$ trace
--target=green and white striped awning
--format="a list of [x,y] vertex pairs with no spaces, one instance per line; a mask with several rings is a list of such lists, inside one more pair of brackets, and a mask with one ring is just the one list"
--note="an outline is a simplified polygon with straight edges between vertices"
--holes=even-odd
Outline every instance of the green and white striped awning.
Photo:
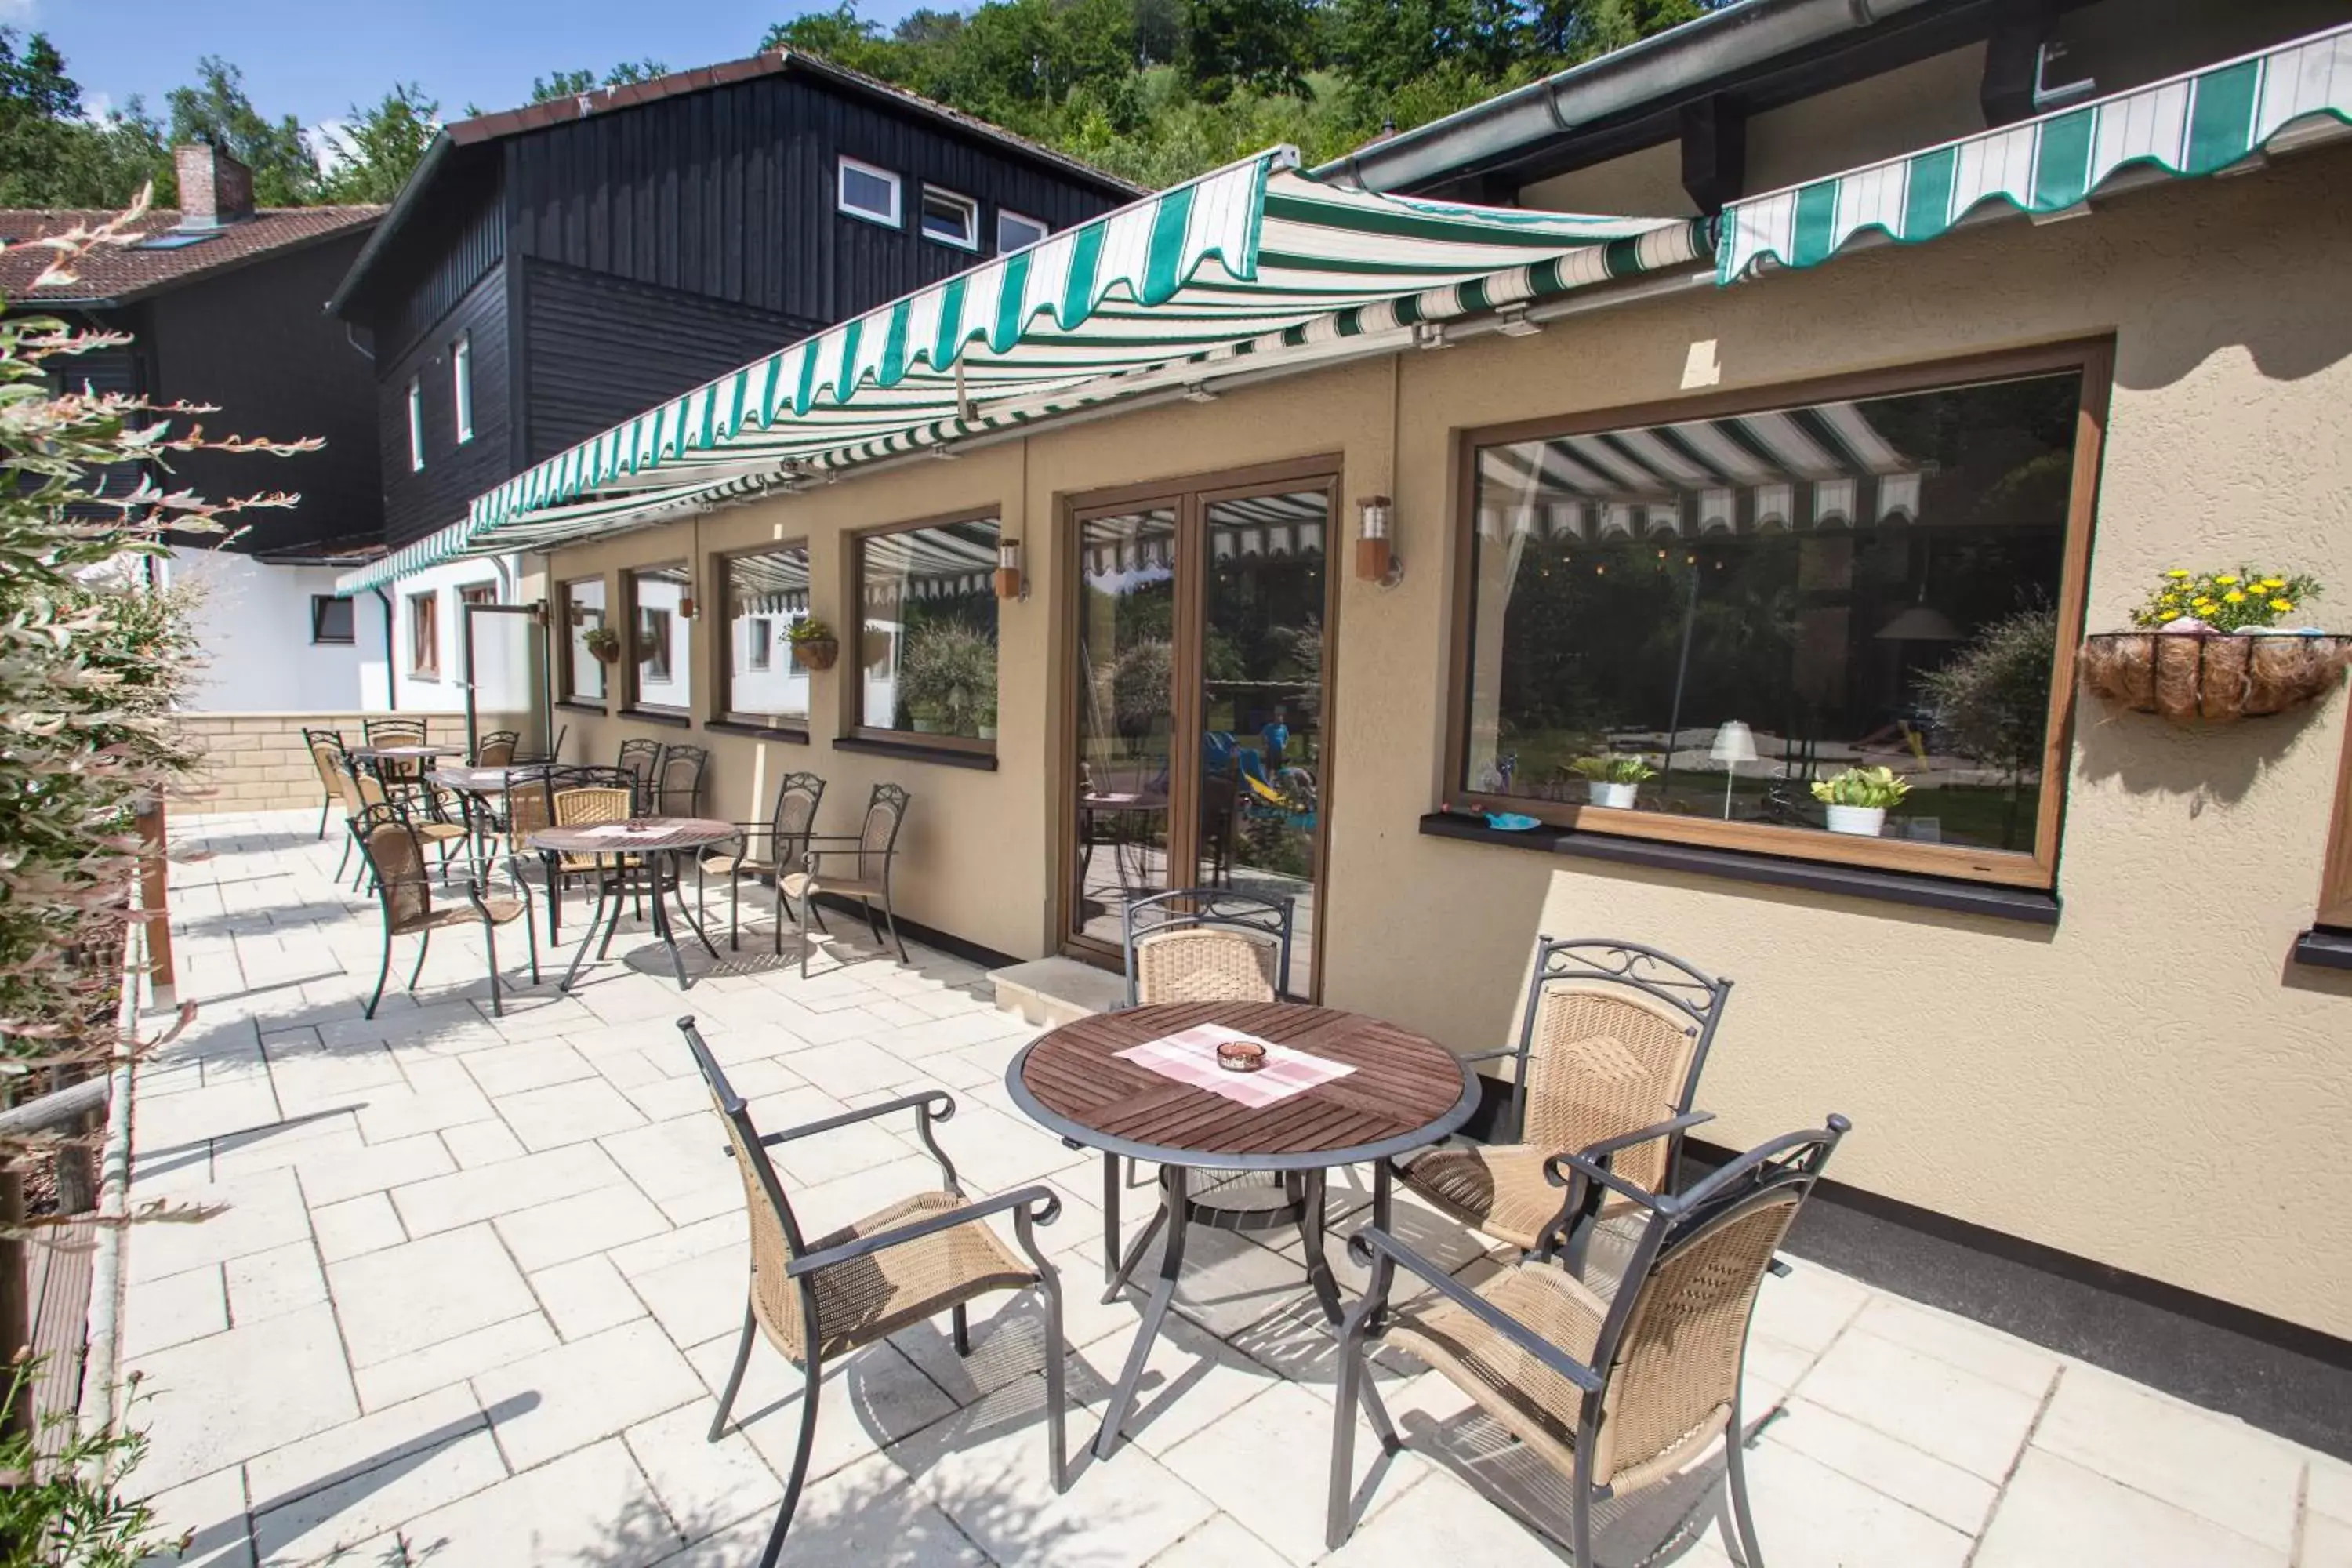
[[457,556],[535,549],[660,522],[766,491],[800,487],[849,468],[1046,420],[1098,404],[1192,384],[1244,358],[1275,368],[1409,337],[1451,319],[1539,301],[1579,287],[1706,260],[1711,251],[1705,220],[1599,217],[1419,201],[1326,186],[1297,171],[1295,151],[1278,147],[986,263],[746,365],[559,454],[474,500],[466,520],[341,578],[338,590],[350,594]]
[[1728,285],[1769,261],[1789,268],[1813,267],[1859,240],[1885,237],[1907,244],[1935,238],[1976,215],[2014,211],[2040,216],[2076,208],[2098,191],[2132,179],[2200,176],[2230,168],[2263,151],[2346,132],[2352,125],[2352,24],[2240,58],[2011,126],[1831,177],[1733,203],[1725,209],[1717,251],[1718,280]]

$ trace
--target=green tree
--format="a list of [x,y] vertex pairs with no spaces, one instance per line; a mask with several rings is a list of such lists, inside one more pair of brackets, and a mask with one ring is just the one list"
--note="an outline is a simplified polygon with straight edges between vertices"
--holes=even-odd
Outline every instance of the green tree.
[[1210,102],[1223,102],[1238,88],[1303,97],[1307,90],[1307,73],[1317,62],[1319,28],[1313,0],[1182,0],[1179,58],[1192,89]]
[[128,113],[114,113],[99,120],[85,118],[79,87],[66,72],[66,62],[44,34],[23,35],[0,26],[0,205],[112,207],[128,206],[142,187],[169,170],[158,127],[145,118],[135,98]]
[[167,96],[173,145],[203,141],[233,155],[253,172],[255,201],[264,206],[299,205],[317,200],[322,181],[309,137],[292,114],[272,121],[258,112],[244,89],[241,69],[218,57],[207,56],[199,60],[197,83],[173,89]]
[[391,202],[404,184],[438,131],[439,101],[425,98],[417,84],[396,84],[370,110],[352,106],[351,121],[342,132],[342,160],[323,178],[321,194],[327,201],[347,204],[380,204]]
[[625,60],[608,68],[600,79],[593,69],[560,70],[546,78],[533,78],[530,101],[534,103],[575,97],[597,89],[640,82],[668,74],[670,68],[663,62],[648,58],[638,60]]
[[[809,12],[769,27],[761,43],[761,51],[782,48],[819,56],[849,68],[888,80],[906,81],[910,46],[904,40],[884,36],[878,25],[860,17],[845,0],[831,11]],[[919,26],[920,47],[929,47],[961,32],[962,17],[950,13],[918,11],[902,25],[902,33]]]

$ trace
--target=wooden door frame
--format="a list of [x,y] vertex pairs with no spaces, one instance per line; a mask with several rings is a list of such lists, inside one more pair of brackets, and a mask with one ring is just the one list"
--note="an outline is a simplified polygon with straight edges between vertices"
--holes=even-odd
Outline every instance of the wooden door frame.
[[1054,729],[1055,753],[1047,773],[1057,794],[1053,856],[1055,951],[1104,967],[1120,967],[1119,950],[1076,932],[1076,797],[1080,611],[1085,574],[1079,553],[1082,521],[1160,506],[1175,511],[1174,563],[1201,560],[1174,574],[1177,690],[1172,693],[1167,860],[1172,883],[1181,844],[1187,868],[1197,865],[1199,721],[1202,698],[1205,526],[1206,509],[1219,501],[1320,489],[1327,498],[1319,714],[1323,736],[1311,877],[1315,896],[1315,925],[1309,943],[1310,990],[1319,996],[1324,969],[1323,954],[1336,742],[1338,623],[1340,607],[1340,497],[1344,470],[1343,454],[1336,451],[1232,468],[1217,469],[1057,496],[1054,543],[1062,584],[1055,611],[1061,632],[1055,685],[1063,712]]

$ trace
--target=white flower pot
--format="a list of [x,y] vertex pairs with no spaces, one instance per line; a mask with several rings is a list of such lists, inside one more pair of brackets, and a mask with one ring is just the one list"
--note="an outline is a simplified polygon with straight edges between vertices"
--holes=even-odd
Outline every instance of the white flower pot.
[[1834,832],[1875,837],[1882,836],[1886,814],[1885,807],[1829,805],[1826,808],[1828,830]]
[[1596,780],[1588,780],[1589,804],[1621,809],[1632,809],[1635,807],[1639,785],[1633,783],[1613,783]]

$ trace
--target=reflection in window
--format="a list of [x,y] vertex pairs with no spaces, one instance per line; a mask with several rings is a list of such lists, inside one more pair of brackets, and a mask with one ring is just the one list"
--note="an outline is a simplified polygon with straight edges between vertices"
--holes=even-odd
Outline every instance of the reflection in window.
[[725,606],[730,651],[721,709],[729,718],[743,722],[804,728],[809,715],[809,677],[777,646],[788,637],[789,627],[807,616],[809,609],[809,555],[805,545],[793,545],[727,558],[724,568]]
[[565,584],[560,588],[569,647],[563,664],[563,694],[566,700],[602,703],[605,695],[605,666],[589,650],[586,640],[588,634],[607,625],[604,582],[600,576]]
[[997,718],[997,605],[991,577],[998,563],[999,523],[990,519],[865,536],[858,543],[858,576],[863,609],[859,722],[866,727],[934,736],[993,742]]
[[1114,947],[1123,941],[1123,912],[1129,901],[1167,889],[1176,655],[1174,553],[1178,517],[1173,508],[1160,507],[1082,520],[1078,529],[1079,597],[1076,737],[1077,846],[1073,930]]
[[686,625],[678,610],[688,591],[688,575],[683,564],[638,569],[630,574],[635,639],[636,677],[635,703],[640,708],[683,710],[688,708],[690,694]]
[[[2021,852],[2034,849],[2081,375],[2072,373],[1484,447],[1478,452],[1465,788],[1492,795],[1821,829],[1827,816],[1810,786],[1852,767],[1889,767],[1911,790],[1878,829],[1885,837]],[[1591,812],[1581,825],[1606,828],[1609,813]]]

